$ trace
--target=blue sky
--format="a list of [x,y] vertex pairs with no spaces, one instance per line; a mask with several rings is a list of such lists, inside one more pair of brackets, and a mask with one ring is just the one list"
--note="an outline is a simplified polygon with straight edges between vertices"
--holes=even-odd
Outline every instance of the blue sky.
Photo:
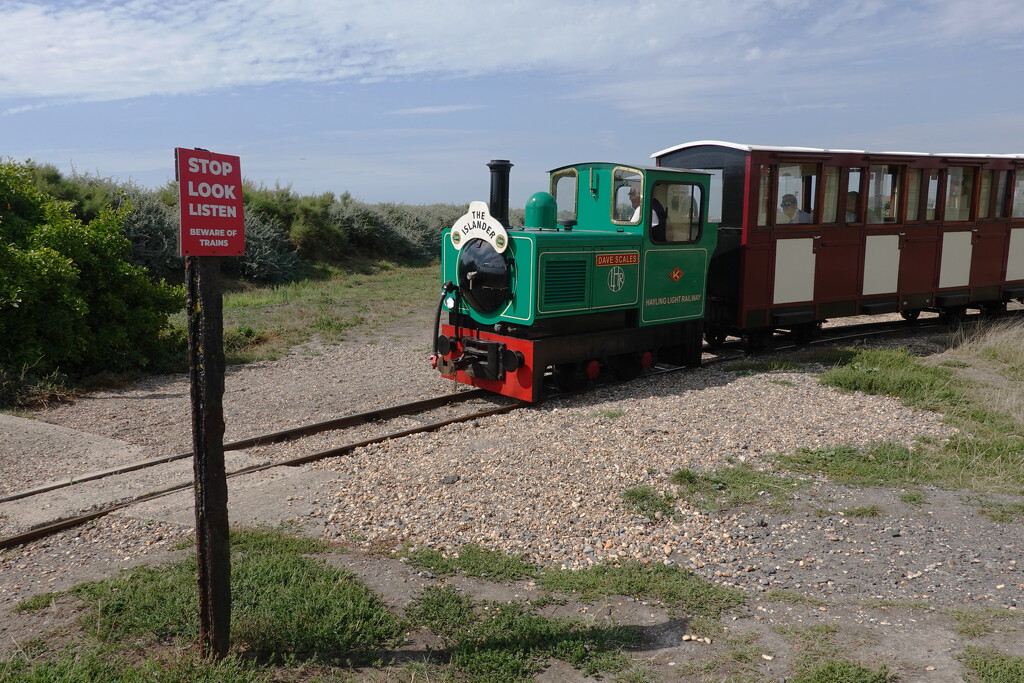
[[716,139],[755,144],[930,152],[1024,153],[1024,2],[1017,0],[672,0],[621,2],[598,0],[345,0],[97,0],[0,0],[0,157],[51,163],[60,168],[157,187],[172,179],[174,147],[199,147],[240,156],[244,177],[271,187],[278,182],[304,194],[348,191],[365,202],[466,202],[488,198],[490,158],[512,160],[511,205],[520,208],[531,193],[546,188],[546,170],[579,160],[648,163],[651,153],[688,140]]

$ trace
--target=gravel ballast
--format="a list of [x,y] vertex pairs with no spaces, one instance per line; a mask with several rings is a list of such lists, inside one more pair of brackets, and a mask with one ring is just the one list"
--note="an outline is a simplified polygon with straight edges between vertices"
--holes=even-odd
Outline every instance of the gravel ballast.
[[[770,455],[799,449],[893,441],[910,445],[918,438],[942,440],[953,432],[937,414],[906,408],[893,398],[844,393],[821,385],[811,373],[778,373],[743,376],[709,367],[594,390],[499,416],[400,439],[313,465],[332,474],[331,483],[291,501],[301,527],[358,548],[391,551],[408,545],[455,551],[466,542],[518,554],[543,565],[573,569],[626,559],[682,565],[718,582],[757,591],[778,588],[938,601],[951,604],[978,599],[1014,608],[1024,576],[1018,567],[1019,537],[976,514],[956,492],[926,492],[930,504],[912,507],[892,492],[851,490],[814,480],[802,491],[795,512],[708,514],[679,500],[674,515],[649,519],[628,508],[622,492],[643,485],[671,495],[670,475],[681,468],[708,472],[728,463],[744,463],[758,470],[770,467]],[[425,348],[395,340],[382,343],[300,347],[283,359],[231,369],[226,380],[225,408],[228,440],[461,389],[430,370]],[[186,377],[155,377],[123,390],[102,392],[34,414],[39,420],[123,442],[136,460],[189,449],[188,383]],[[146,531],[100,520],[93,524],[96,552],[127,544],[126,558],[147,550]],[[32,454],[34,483],[65,478],[83,466],[70,442],[66,450]],[[31,573],[33,563],[0,556],[6,579],[1,597],[25,597],[24,587],[41,584],[17,573]],[[25,482],[19,454],[6,449],[0,462],[6,482]],[[841,510],[879,503],[885,507],[883,520],[848,518]],[[310,444],[267,445],[281,457],[310,451]],[[999,542],[983,543],[987,533]]]

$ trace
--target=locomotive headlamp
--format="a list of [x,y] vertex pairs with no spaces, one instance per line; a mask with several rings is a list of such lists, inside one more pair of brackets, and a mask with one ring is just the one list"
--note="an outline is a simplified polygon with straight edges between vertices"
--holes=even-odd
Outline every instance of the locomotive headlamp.
[[444,306],[445,310],[450,311],[454,310],[457,302],[455,294],[447,294],[444,299]]

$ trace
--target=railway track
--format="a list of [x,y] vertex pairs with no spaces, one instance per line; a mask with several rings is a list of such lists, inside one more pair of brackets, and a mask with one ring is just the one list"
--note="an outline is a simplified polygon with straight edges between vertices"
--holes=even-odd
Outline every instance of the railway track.
[[[297,439],[308,436],[394,418],[415,416],[443,407],[494,396],[485,390],[476,389],[366,412],[261,435],[224,444],[225,451],[238,450]],[[524,405],[520,403],[508,403],[438,420],[424,420],[421,425],[278,461],[245,467],[226,473],[231,478],[279,467],[296,466],[335,456],[345,455],[359,448],[419,433],[436,430],[448,425],[510,412]],[[8,537],[0,538],[0,549],[5,549],[42,538],[131,506],[192,488],[193,482],[189,481],[120,502],[102,506],[88,512],[60,519]],[[134,472],[193,457],[193,453],[187,452],[140,462],[75,478],[69,481],[49,484],[0,497],[0,504],[29,498],[122,474]]]
[[[365,412],[260,435],[223,444],[225,452],[296,440],[313,435],[396,418],[428,413],[432,410],[494,396],[485,390],[475,389]],[[435,430],[448,425],[510,412],[527,404],[511,403],[505,405],[491,406],[454,417],[437,420],[421,419],[421,425],[282,460],[240,468],[228,473],[230,479],[278,467],[296,466],[335,456],[345,455],[359,448],[410,435]],[[946,328],[937,318],[908,323],[904,321],[848,325],[826,328],[818,338],[802,344],[788,341],[785,336],[777,336],[766,353],[778,353],[815,345],[842,343],[882,335],[897,334],[909,330],[932,330]],[[102,505],[85,513],[70,516],[0,539],[0,550],[39,539],[131,506],[192,488],[193,482],[189,481],[115,503]],[[191,451],[144,461],[0,496],[0,504],[29,499],[48,493],[193,457]],[[726,343],[714,351],[715,357],[704,359],[704,365],[711,366],[748,357],[740,341]],[[681,371],[684,367],[657,365],[645,376],[652,376]]]

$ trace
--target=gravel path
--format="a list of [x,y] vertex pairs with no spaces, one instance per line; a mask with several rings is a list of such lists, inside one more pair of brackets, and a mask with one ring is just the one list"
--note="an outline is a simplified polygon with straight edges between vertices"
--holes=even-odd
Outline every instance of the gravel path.
[[[963,493],[925,490],[923,505],[905,502],[898,491],[848,489],[811,479],[788,512],[769,509],[713,515],[679,502],[676,517],[643,518],[624,505],[623,490],[643,485],[671,494],[670,475],[681,468],[708,471],[730,462],[768,469],[771,454],[834,445],[947,438],[953,431],[934,414],[905,408],[892,398],[843,393],[820,385],[813,374],[791,373],[746,376],[706,368],[597,389],[585,394],[360,450],[349,457],[327,459],[313,466],[331,475],[328,483],[293,499],[299,528],[372,551],[409,545],[451,550],[471,541],[493,549],[519,553],[548,566],[575,568],[626,558],[685,566],[711,580],[757,593],[778,587],[821,598],[913,600],[935,605],[977,605],[1016,610],[1024,594],[1020,524],[999,525],[978,514],[976,503]],[[226,380],[226,440],[452,391],[457,388],[428,368],[426,343],[389,341],[301,347],[281,360],[231,369]],[[112,515],[78,530],[0,554],[0,609],[34,593],[109,574],[113,568],[167,557],[188,528]],[[155,377],[122,390],[103,392],[32,414],[39,420],[122,442],[131,461],[190,449],[187,377]],[[6,491],[67,477],[94,461],[77,455],[89,449],[46,441],[45,452],[27,453],[6,443],[0,447],[0,482]],[[853,518],[841,512],[870,504],[883,510],[879,518]],[[287,455],[292,443],[268,447]]]

